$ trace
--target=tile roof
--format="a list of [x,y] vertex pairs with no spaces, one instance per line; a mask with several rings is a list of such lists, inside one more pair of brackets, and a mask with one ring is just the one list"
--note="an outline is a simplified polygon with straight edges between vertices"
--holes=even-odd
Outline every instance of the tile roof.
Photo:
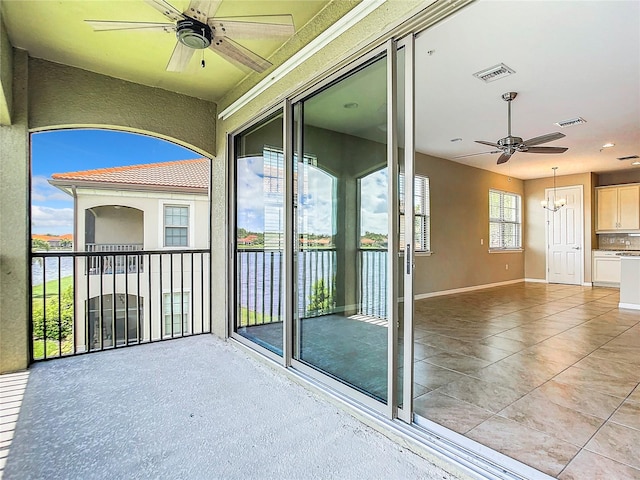
[[65,181],[93,182],[136,185],[197,188],[207,189],[209,182],[209,160],[205,158],[198,159],[115,167],[73,172],[52,174],[52,180]]

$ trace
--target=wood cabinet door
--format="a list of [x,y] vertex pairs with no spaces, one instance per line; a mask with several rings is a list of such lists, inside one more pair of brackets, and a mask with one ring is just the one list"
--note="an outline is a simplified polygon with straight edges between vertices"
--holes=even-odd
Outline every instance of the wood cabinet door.
[[618,222],[618,191],[617,187],[612,187],[610,188],[602,188],[597,190],[597,211],[596,230],[616,230]]
[[631,185],[633,186],[618,187],[618,203],[619,207],[618,224],[618,229],[622,229],[627,230],[631,229],[635,230],[640,228],[640,185]]

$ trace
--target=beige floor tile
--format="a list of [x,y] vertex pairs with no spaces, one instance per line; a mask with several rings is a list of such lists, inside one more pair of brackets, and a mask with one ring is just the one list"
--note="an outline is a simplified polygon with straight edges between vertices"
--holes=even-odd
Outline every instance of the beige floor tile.
[[516,327],[516,328],[503,332],[497,335],[496,336],[520,342],[528,347],[536,344],[553,336],[553,334],[545,332],[538,332],[533,329],[526,329],[523,327]]
[[556,380],[551,380],[542,385],[537,389],[550,401],[562,406],[567,407],[585,414],[594,416],[604,420],[608,419],[611,415],[621,404],[623,400],[620,398],[595,391],[591,388],[557,382]]
[[594,357],[603,359],[609,361],[627,364],[638,369],[640,368],[640,346],[628,346],[618,345],[612,346],[607,344],[594,351],[591,355]]
[[637,382],[619,378],[593,371],[572,366],[557,375],[553,380],[560,383],[578,386],[590,389],[594,391],[618,397],[623,399],[627,397],[633,390],[637,384]]
[[447,352],[426,358],[426,362],[465,374],[469,374],[487,366],[491,364],[491,362],[477,358],[456,353]]
[[625,402],[615,413],[610,420],[612,422],[639,430],[640,430],[640,404],[629,402]]
[[546,362],[550,361],[559,364],[567,366],[572,365],[585,357],[583,354],[564,349],[560,349],[551,347],[542,342],[526,349],[519,353],[521,355],[528,356],[539,362]]
[[458,399],[443,394],[437,391],[433,391],[419,397],[414,400],[414,409],[417,414],[459,433],[463,434],[493,415],[492,413],[476,406]]
[[640,404],[640,386],[639,386],[635,388],[635,389],[628,397],[626,401],[631,403]]
[[558,477],[559,480],[636,480],[640,479],[640,470],[639,470],[586,450],[582,450],[576,456],[562,472]]
[[440,367],[436,366],[425,361],[422,361],[414,363],[414,381],[432,390],[455,381],[456,381],[466,377],[459,373]]
[[503,417],[508,418],[529,427],[549,434],[557,438],[581,447],[586,443],[604,422],[604,420],[596,417],[590,416],[552,402],[542,393],[536,390],[513,403],[497,414]]
[[635,367],[630,364],[596,357],[595,352],[575,363],[575,367],[590,371],[597,372],[614,377],[626,380],[635,381],[636,383],[640,382],[640,367]]
[[423,344],[416,341],[413,346],[414,352],[414,360],[419,361],[431,356],[437,355],[444,352],[444,350],[428,345]]
[[634,429],[611,422],[607,422],[588,443],[585,448],[590,451],[607,457],[611,459],[640,470],[640,430]]
[[578,447],[547,434],[502,417],[494,416],[485,421],[467,433],[468,437],[550,475],[554,476],[558,475],[568,462],[575,456],[579,449]]
[[520,398],[522,394],[515,390],[501,385],[472,378],[465,378],[439,388],[438,392],[467,402],[489,411],[496,413]]
[[511,353],[515,353],[525,349],[529,346],[522,342],[498,336],[492,336],[484,339],[479,343],[493,348],[497,348]]

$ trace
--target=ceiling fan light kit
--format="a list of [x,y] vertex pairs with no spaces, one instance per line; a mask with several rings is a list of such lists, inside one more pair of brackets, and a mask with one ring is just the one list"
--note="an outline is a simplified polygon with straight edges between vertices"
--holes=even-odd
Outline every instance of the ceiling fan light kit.
[[501,154],[497,161],[497,164],[506,163],[517,152],[525,153],[556,154],[563,153],[569,149],[565,147],[540,147],[539,145],[565,137],[564,134],[557,132],[551,133],[525,140],[520,137],[511,135],[511,103],[517,96],[517,92],[507,92],[502,95],[502,99],[508,103],[508,135],[494,143],[485,141],[478,140],[475,142],[496,148]]
[[177,22],[176,29],[176,37],[184,46],[194,49],[203,49],[207,48],[211,45],[213,37],[211,29],[208,25],[204,24],[192,19],[185,19]]

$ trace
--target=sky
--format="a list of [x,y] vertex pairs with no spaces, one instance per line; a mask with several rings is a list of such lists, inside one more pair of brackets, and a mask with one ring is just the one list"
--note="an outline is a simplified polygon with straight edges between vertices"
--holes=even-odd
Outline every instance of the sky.
[[62,173],[110,167],[200,158],[199,154],[170,142],[148,136],[117,131],[86,129],[69,129],[34,133],[31,137],[32,167],[32,233],[58,235],[73,232],[73,202],[71,197],[46,182],[55,173]]

